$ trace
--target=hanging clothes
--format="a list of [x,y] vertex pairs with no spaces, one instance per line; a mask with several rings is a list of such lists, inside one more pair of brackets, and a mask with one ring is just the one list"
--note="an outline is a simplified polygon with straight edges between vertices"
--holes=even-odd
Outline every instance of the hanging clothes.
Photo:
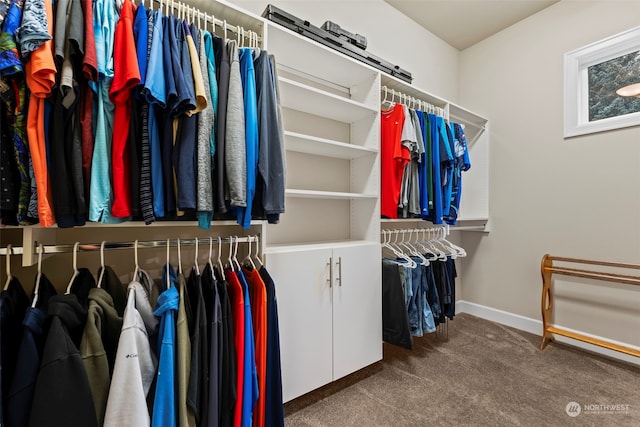
[[[105,427],[129,425],[150,425],[151,420],[146,400],[155,377],[157,366],[157,360],[151,346],[150,331],[154,334],[157,332],[158,320],[153,314],[149,290],[139,282],[133,280],[128,287],[128,295],[115,361],[107,403],[104,422]],[[121,392],[127,390],[126,394]]]
[[403,106],[401,104],[397,104],[390,110],[381,111],[381,192],[380,196],[381,200],[381,216],[394,219],[398,217],[398,209],[400,198],[400,190],[405,166],[409,163],[410,159],[409,151],[406,146],[402,145],[402,140],[401,136],[404,127],[405,117]]
[[123,1],[114,36],[114,55],[113,59],[114,77],[109,92],[109,96],[114,105],[113,127],[119,131],[113,133],[112,149],[111,153],[113,188],[113,202],[111,208],[111,214],[118,218],[126,218],[132,215],[131,190],[130,186],[131,176],[131,153],[128,145],[132,111],[132,89],[138,86],[141,79],[133,33],[134,8],[133,1]]
[[208,418],[209,392],[209,340],[207,324],[207,315],[204,298],[202,277],[193,267],[187,282],[187,287],[192,315],[192,321],[190,327],[191,351],[191,358],[187,399],[187,404],[195,416],[196,425],[201,425],[207,422]]
[[189,26],[183,21],[178,21],[179,28],[177,30],[180,46],[181,69],[184,74],[189,93],[191,103],[193,108],[184,111],[175,123],[178,127],[175,144],[174,161],[175,178],[177,189],[177,207],[179,211],[196,210],[196,159],[197,119],[194,115],[207,106],[203,96],[203,85],[199,64],[195,68],[193,59],[197,59],[197,54]]
[[75,294],[52,296],[49,302],[49,315],[51,322],[42,357],[41,365],[35,386],[29,424],[32,427],[68,425],[97,426],[97,418],[88,377],[78,348],[79,338],[86,323],[87,311],[78,301]]
[[[165,217],[164,194],[164,181],[160,130],[159,125],[161,118],[161,111],[166,107],[167,97],[167,81],[171,76],[167,73],[157,72],[159,73],[149,73],[145,81],[142,93],[149,104],[147,125],[149,136],[150,166],[153,213],[156,218]],[[163,20],[161,12],[157,10],[150,13],[148,19],[153,25],[151,36],[149,59],[147,66],[149,70],[163,69],[164,61],[164,41]]]
[[189,385],[189,379],[191,367],[191,342],[189,332],[188,311],[190,311],[188,304],[188,294],[185,277],[180,270],[177,277],[179,297],[178,310],[176,325],[176,368],[177,388],[178,426],[182,427],[195,426],[195,415],[192,409],[187,404],[187,397]]
[[247,229],[251,226],[252,212],[252,205],[256,190],[256,180],[258,165],[259,144],[257,103],[256,92],[256,80],[253,56],[254,50],[249,48],[242,48],[240,51],[240,70],[244,99],[245,134],[246,150],[246,188],[247,200],[246,207],[237,210],[237,221],[243,228]]
[[231,305],[231,311],[233,319],[233,332],[236,355],[236,397],[233,408],[233,427],[240,427],[242,424],[244,389],[244,371],[245,367],[244,363],[245,351],[245,316],[244,312],[245,308],[243,288],[235,271],[228,269],[224,272],[228,280],[228,286],[229,298]]
[[114,366],[123,320],[115,308],[112,298],[106,290],[99,288],[92,288],[89,293],[89,303],[86,324],[80,345],[80,352],[88,378],[97,418],[97,425],[103,425],[109,391],[111,375]]
[[253,413],[253,409],[258,399],[258,384],[255,357],[255,342],[249,293],[249,287],[242,271],[238,270],[236,273],[242,288],[244,305],[244,350],[243,387],[242,410],[242,418],[241,425],[248,427],[252,426]]
[[[0,299],[2,318],[2,373],[21,373],[2,378],[12,387],[3,386],[2,402],[7,425],[198,425],[247,426],[254,425],[283,426],[284,419],[275,285],[264,267],[257,269],[246,266],[234,271],[228,268],[225,275],[209,262],[200,276],[194,267],[187,280],[166,264],[163,269],[164,290],[159,296],[159,289],[146,272],[138,269],[127,289],[125,306],[121,318],[114,296],[120,298],[124,294],[113,290],[123,287],[113,270],[106,266],[98,271],[98,288],[88,268],[77,268],[69,286],[70,294],[54,296],[55,291],[44,275],[39,277],[38,300],[33,309],[29,307],[29,299],[16,281],[12,281]],[[24,314],[24,328],[7,318],[17,305],[21,305],[18,315]],[[11,325],[21,344],[5,344],[12,337],[4,329]],[[6,350],[15,350],[15,369],[10,370]],[[45,321],[45,311],[49,307],[49,320]],[[51,325],[45,337],[46,323]],[[74,406],[83,404],[81,412]]]
[[263,49],[254,60],[254,68],[256,76],[256,83],[259,149],[258,160],[258,173],[256,177],[256,193],[253,203],[253,216],[267,219],[269,223],[278,223],[280,214],[284,213],[285,173],[284,136],[277,82],[275,60]]
[[216,202],[215,210],[221,213],[228,212],[225,199],[226,171],[226,136],[227,108],[229,92],[230,78],[230,61],[226,42],[221,38],[213,35],[215,63],[218,85],[218,111],[216,123],[216,172],[214,181]]
[[277,301],[275,289],[275,283],[265,267],[263,265],[259,270],[260,276],[264,282],[267,294],[267,344],[266,361],[265,398],[265,426],[269,426],[280,427],[284,426],[284,408],[283,404],[281,366],[280,343],[278,317]]
[[265,284],[257,270],[254,268],[244,267],[242,271],[246,279],[249,289],[249,296],[251,303],[251,312],[255,346],[255,361],[258,383],[258,400],[254,411],[253,420],[253,424],[257,426],[265,426],[265,398],[266,390],[267,326],[267,293]]
[[[26,309],[22,323],[22,335],[18,349],[14,373],[6,399],[4,422],[7,427],[27,426],[32,403],[33,395],[45,341],[45,325],[49,299],[56,294],[55,289],[45,275],[41,274],[40,279],[36,278],[36,284],[38,291],[36,304]],[[3,327],[7,319],[3,316],[2,320]],[[5,337],[4,330],[1,336]]]
[[152,427],[175,427],[177,423],[177,415],[176,410],[177,404],[174,381],[175,375],[176,351],[176,330],[175,325],[179,304],[179,294],[176,286],[177,278],[172,266],[167,264],[163,269],[163,281],[165,290],[160,294],[154,314],[160,318],[158,347],[159,360],[156,391],[153,407],[152,422]]
[[413,349],[413,342],[410,333],[408,323],[408,315],[405,305],[405,299],[404,292],[407,284],[402,282],[400,265],[393,261],[384,260],[382,266],[382,282],[383,286],[382,295],[383,340],[383,341],[409,349]]
[[228,187],[229,201],[230,208],[246,208],[247,204],[246,143],[245,119],[242,86],[237,45],[235,40],[228,40],[227,45],[227,51],[229,56],[230,72],[227,105],[225,144],[225,155],[226,179]]
[[31,404],[41,358],[41,354],[44,343],[45,322],[47,314],[42,309],[29,307],[26,312],[22,323],[23,327],[22,337],[17,355],[17,361],[13,377],[6,400],[4,423],[7,427],[16,427],[28,425],[29,414],[31,410]]
[[[39,222],[41,226],[46,227],[52,226],[55,222],[52,205],[51,188],[47,164],[46,134],[45,125],[45,98],[49,97],[55,84],[55,76],[56,70],[52,52],[53,16],[52,6],[50,2],[37,0],[34,8],[29,10],[35,12],[29,22],[36,25],[27,27],[23,23],[21,37],[31,34],[31,29],[38,34],[37,41],[27,49],[34,48],[25,67],[26,82],[31,94],[27,116],[27,137],[32,160],[37,192]],[[39,5],[43,3],[45,15],[44,20]],[[46,30],[41,24],[47,22]],[[25,9],[25,17],[30,16]],[[38,24],[32,22],[38,19]]]
[[29,307],[29,299],[18,279],[13,277],[0,294],[0,364],[1,368],[0,373],[2,377],[0,382],[1,400],[1,406],[4,414],[7,407],[7,399],[9,395],[9,390],[15,370],[21,336],[21,325],[28,307]]
[[[197,205],[198,225],[205,230],[209,230],[211,221],[213,217],[213,191],[212,176],[214,147],[213,143],[215,119],[215,108],[217,108],[217,99],[212,101],[213,84],[217,93],[217,84],[215,80],[215,72],[213,54],[210,34],[205,31],[200,31],[200,48],[199,59],[201,68],[200,73],[202,77],[204,89],[204,101],[210,107],[203,109],[197,118],[197,127],[198,131],[197,140]],[[211,59],[209,59],[209,47],[211,51]]]

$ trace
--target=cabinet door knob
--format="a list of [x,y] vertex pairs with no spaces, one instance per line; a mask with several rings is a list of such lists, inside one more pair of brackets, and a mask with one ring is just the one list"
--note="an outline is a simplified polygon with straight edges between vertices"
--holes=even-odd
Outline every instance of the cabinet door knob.
[[329,277],[327,280],[328,283],[330,288],[332,287],[333,277],[333,269],[332,262],[333,264],[333,259],[334,258],[330,257],[328,262],[327,265],[329,268]]
[[337,266],[338,264],[338,273],[339,275],[337,280],[340,287],[342,286],[342,269],[341,271],[342,265],[342,261],[340,256],[338,259]]

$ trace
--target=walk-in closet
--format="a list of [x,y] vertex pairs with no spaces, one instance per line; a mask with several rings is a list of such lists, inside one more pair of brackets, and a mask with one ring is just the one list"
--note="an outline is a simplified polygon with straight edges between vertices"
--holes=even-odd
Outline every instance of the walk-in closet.
[[0,324],[0,427],[93,426],[478,426],[639,425],[640,322],[640,202],[636,184],[640,179],[640,95],[634,90],[640,82],[640,6],[632,1],[455,1],[355,0],[351,1],[243,0],[0,0]]

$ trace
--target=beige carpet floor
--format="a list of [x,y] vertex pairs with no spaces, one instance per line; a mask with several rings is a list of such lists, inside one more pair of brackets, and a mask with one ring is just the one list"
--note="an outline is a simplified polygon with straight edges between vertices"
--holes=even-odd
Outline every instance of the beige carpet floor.
[[[414,350],[406,350],[385,343],[383,361],[323,388],[285,404],[287,426],[504,426],[640,426],[640,367],[606,358],[567,345],[552,343],[543,351],[538,350],[540,337],[465,314],[459,314],[449,323],[448,338],[434,334],[414,339]],[[567,406],[572,407],[571,416],[567,412]]]

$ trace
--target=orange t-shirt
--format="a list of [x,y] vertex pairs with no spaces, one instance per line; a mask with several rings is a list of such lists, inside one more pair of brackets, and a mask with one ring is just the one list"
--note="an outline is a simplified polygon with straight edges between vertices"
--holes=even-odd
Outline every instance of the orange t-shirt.
[[[38,212],[40,225],[44,227],[55,225],[55,218],[52,205],[50,182],[48,174],[45,135],[45,98],[49,97],[55,84],[56,76],[56,69],[53,54],[53,40],[51,39],[44,43],[37,49],[31,53],[30,58],[25,67],[26,82],[31,94],[27,116],[27,135],[32,161],[36,183],[38,202]],[[45,9],[48,25],[48,33],[52,36],[53,16],[51,2],[45,1]]]

